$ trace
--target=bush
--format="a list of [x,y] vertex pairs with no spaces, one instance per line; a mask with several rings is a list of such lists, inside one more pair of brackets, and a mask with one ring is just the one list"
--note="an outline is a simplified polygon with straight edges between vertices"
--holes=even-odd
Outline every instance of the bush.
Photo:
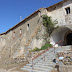
[[37,47],[30,51],[31,52],[33,52],[43,50],[48,49],[48,48],[53,46],[49,43],[45,43],[45,45],[43,45],[40,49],[38,48]]
[[32,52],[39,51],[40,51],[40,49],[36,47],[36,48],[33,49]]
[[49,43],[46,43],[46,44],[42,46],[40,50],[49,49],[47,48],[53,46]]
[[44,15],[42,16],[43,22],[43,26],[47,27],[46,28],[47,33],[48,31],[49,36],[50,36],[52,32],[53,32],[56,27],[55,27],[57,23],[58,25],[58,21],[57,20],[53,21],[52,21],[51,17],[47,16],[48,15]]

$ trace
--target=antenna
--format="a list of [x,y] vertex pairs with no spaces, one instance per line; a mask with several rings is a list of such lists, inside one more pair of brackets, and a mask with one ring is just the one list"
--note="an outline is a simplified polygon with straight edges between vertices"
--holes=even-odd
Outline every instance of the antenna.
[[22,21],[22,16],[20,16],[20,21]]

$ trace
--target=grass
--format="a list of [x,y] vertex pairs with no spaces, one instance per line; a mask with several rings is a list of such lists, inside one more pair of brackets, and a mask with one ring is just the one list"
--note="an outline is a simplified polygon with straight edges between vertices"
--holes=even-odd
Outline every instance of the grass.
[[50,43],[46,43],[46,44],[42,46],[40,50],[44,50],[47,49],[52,46]]
[[33,52],[42,50],[49,49],[47,48],[51,47],[53,46],[49,43],[45,43],[45,45],[43,45],[40,49],[38,48],[37,47],[30,51]]
[[36,47],[36,49],[35,47],[32,51],[31,49],[31,52],[40,51],[40,49]]

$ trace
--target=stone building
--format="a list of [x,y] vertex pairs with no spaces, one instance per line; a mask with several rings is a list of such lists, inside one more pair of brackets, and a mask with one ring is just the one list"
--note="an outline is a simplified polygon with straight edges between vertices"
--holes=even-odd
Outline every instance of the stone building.
[[56,24],[60,27],[54,31],[51,35],[50,39],[50,43],[54,45],[56,43],[61,40],[63,40],[63,44],[61,45],[72,45],[72,0],[65,0],[63,1],[62,1],[54,5],[47,8],[41,8],[36,11],[26,18],[17,24],[13,27],[9,29],[9,30],[5,32],[0,34],[0,53],[1,57],[5,56],[5,59],[8,55],[8,57],[12,57],[14,58],[20,56],[25,56],[25,54],[27,54],[29,50],[34,48],[37,47],[39,48],[45,43],[44,40],[43,36],[44,38],[45,29],[42,25],[42,17],[40,16],[45,15],[51,16],[53,21],[56,20],[58,21],[58,24]]

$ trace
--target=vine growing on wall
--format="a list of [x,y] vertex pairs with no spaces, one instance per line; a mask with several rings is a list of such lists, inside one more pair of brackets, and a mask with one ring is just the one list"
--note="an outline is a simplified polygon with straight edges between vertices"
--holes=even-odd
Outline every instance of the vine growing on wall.
[[44,15],[42,16],[43,22],[43,26],[45,26],[46,30],[50,37],[51,34],[54,30],[55,29],[59,26],[55,27],[55,26],[58,22],[55,20],[56,21],[52,21],[51,17],[47,16],[48,15]]

